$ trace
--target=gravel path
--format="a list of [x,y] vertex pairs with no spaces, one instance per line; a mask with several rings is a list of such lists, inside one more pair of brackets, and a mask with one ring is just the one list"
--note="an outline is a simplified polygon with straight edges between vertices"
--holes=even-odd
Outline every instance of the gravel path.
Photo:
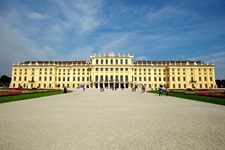
[[0,150],[11,149],[17,150],[48,149],[64,149],[87,150],[137,150],[168,149],[207,150],[224,150],[225,146],[225,108],[224,106],[171,97],[161,96],[155,94],[136,92],[132,92],[129,90],[120,90],[116,91],[106,90],[103,92],[93,89],[88,89],[84,92],[81,90],[76,90],[72,93],[64,94],[21,101],[0,104]]

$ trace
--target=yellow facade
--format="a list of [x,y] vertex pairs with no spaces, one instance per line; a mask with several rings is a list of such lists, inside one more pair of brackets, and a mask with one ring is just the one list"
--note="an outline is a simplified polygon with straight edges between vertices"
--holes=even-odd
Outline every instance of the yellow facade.
[[28,61],[18,64],[12,64],[12,79],[10,87],[41,88],[61,88],[65,86],[69,88],[78,88],[82,86],[89,88],[131,88],[137,85],[144,85],[148,88],[153,89],[157,88],[161,85],[167,87],[175,89],[186,88],[212,88],[216,87],[215,78],[215,67],[213,64],[209,64],[199,61],[138,61],[134,62],[134,56],[129,55],[116,55],[113,53],[106,55],[94,55],[90,56],[90,62],[84,61]]

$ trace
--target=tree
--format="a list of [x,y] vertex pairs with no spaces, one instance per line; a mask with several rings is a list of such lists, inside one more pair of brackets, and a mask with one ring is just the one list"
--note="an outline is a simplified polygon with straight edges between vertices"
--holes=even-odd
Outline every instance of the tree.
[[11,81],[11,78],[5,75],[3,75],[0,79],[0,86],[2,87],[6,86],[4,87],[8,87]]
[[225,80],[216,80],[216,85],[217,83],[218,88],[225,88]]

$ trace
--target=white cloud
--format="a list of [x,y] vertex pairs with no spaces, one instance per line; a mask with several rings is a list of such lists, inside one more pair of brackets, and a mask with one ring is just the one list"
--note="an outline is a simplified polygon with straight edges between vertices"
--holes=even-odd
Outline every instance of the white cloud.
[[85,1],[81,0],[77,0],[71,3],[67,3],[63,1],[59,0],[56,3],[60,10],[62,16],[63,15],[67,18],[63,20],[63,23],[67,29],[71,29],[72,28],[76,30],[78,34],[79,33],[82,34],[86,34],[91,32],[97,28],[100,24],[101,22],[97,15],[98,15],[101,5],[101,1],[95,1],[89,0]]
[[139,60],[147,60],[149,59],[145,56],[140,56],[136,57],[137,62]]
[[172,7],[168,6],[164,7],[158,10],[154,9],[153,7],[151,8],[149,13],[148,14],[148,19],[152,21],[160,20],[168,18],[172,18],[178,15],[181,15],[182,11],[177,9],[177,8]]
[[32,20],[40,20],[45,19],[49,16],[45,15],[43,15],[39,13],[35,12],[33,12],[29,14],[28,15],[27,17]]

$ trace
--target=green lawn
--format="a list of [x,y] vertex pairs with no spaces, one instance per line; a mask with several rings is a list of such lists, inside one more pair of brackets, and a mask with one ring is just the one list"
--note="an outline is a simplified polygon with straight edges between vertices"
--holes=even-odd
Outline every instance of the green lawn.
[[[194,95],[190,95],[182,93],[174,93],[170,92],[169,95],[170,96],[184,98],[186,99],[199,101],[204,102],[212,103],[221,105],[225,105],[225,98],[210,97],[208,96],[200,96],[196,94]],[[149,93],[153,93],[158,94],[158,91],[148,91]],[[165,92],[163,92],[163,96],[166,96]]]
[[[4,96],[0,97],[0,103],[2,103],[16,101],[29,99],[41,97],[55,95],[60,94],[64,94],[63,91],[57,91],[53,92],[48,92],[28,94],[22,94],[18,95]],[[66,91],[69,92],[73,92],[71,91]]]

